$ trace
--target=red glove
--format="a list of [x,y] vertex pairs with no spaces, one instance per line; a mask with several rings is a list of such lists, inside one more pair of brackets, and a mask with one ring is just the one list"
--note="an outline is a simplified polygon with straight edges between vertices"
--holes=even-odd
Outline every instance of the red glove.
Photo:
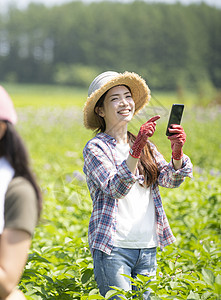
[[175,160],[179,160],[181,159],[183,155],[183,151],[182,148],[186,140],[186,134],[182,126],[181,125],[173,124],[172,124],[169,129],[170,134],[171,133],[174,133],[174,135],[170,136],[168,136],[168,138],[171,142],[172,154],[172,158]]
[[156,126],[156,122],[154,122],[160,118],[160,116],[158,115],[156,116],[155,116],[150,119],[140,127],[140,129],[136,139],[131,149],[130,150],[130,155],[135,158],[139,158],[142,151],[142,150],[146,144],[149,137],[150,137],[154,134]]

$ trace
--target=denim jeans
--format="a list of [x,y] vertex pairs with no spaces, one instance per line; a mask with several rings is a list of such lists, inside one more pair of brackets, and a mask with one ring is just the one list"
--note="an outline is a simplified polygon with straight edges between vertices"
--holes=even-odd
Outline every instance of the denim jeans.
[[[150,276],[155,276],[157,267],[156,258],[156,248],[134,249],[122,248],[114,247],[110,255],[107,254],[99,250],[95,250],[93,258],[94,262],[94,273],[97,284],[101,295],[104,296],[110,288],[110,286],[115,286],[123,289],[126,291],[133,289],[135,289],[131,284],[130,279],[121,275],[123,274],[128,275],[133,278],[138,274]],[[146,291],[143,296],[143,299],[150,299],[149,295],[151,291]],[[113,299],[121,299],[115,295]]]

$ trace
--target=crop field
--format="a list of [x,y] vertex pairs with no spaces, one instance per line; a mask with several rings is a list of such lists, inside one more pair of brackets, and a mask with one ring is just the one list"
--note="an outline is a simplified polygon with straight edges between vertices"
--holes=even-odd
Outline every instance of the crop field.
[[[16,106],[19,118],[17,128],[27,145],[30,155],[31,163],[42,189],[44,200],[44,207],[40,222],[36,229],[27,264],[18,287],[24,292],[27,299],[37,300],[42,299],[104,299],[99,293],[93,275],[93,264],[87,241],[87,231],[92,205],[82,169],[83,165],[82,149],[87,142],[94,134],[83,127],[82,109],[87,95],[87,91],[68,88],[38,87],[21,87],[7,86],[8,90]],[[182,124],[187,134],[187,141],[184,147],[184,152],[189,155],[194,166],[194,179],[188,179],[177,189],[169,189],[161,188],[163,203],[172,229],[177,240],[173,245],[166,247],[164,251],[158,251],[158,270],[156,280],[149,282],[147,277],[139,276],[134,284],[141,288],[134,298],[142,300],[142,291],[149,287],[152,289],[152,299],[189,299],[216,300],[221,299],[221,176],[220,168],[221,164],[221,106],[210,104],[203,106],[196,105],[196,101],[189,95],[177,100],[176,95],[160,94],[155,93],[150,104],[128,127],[132,132],[137,133],[140,125],[150,117],[160,113],[161,118],[158,122],[156,131],[152,139],[166,159],[170,160],[170,144],[165,135],[166,126],[170,108],[172,103],[182,102],[186,105]],[[105,297],[110,297],[112,293],[120,293],[124,299],[132,299],[132,292],[114,290]]]

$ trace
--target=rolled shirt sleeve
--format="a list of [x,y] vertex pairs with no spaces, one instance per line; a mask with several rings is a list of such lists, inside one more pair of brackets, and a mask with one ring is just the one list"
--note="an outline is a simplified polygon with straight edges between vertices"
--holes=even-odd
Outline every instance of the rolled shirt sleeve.
[[174,168],[172,160],[168,163],[164,158],[162,154],[158,151],[157,151],[156,147],[152,144],[152,148],[154,152],[155,161],[156,161],[158,167],[159,173],[158,180],[158,184],[163,187],[170,188],[175,188],[179,187],[186,177],[192,178],[193,177],[192,170],[192,164],[189,157],[184,154],[182,160],[182,166],[180,169],[176,170]]

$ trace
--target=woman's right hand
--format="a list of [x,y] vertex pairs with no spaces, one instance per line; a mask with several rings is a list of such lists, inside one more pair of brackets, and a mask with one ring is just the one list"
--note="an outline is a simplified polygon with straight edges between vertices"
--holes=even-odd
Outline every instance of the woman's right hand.
[[139,132],[135,141],[131,149],[130,150],[130,155],[135,158],[139,158],[142,151],[142,150],[147,142],[148,138],[152,136],[153,136],[154,133],[156,128],[156,121],[161,117],[158,115],[151,118],[145,123],[141,126]]

